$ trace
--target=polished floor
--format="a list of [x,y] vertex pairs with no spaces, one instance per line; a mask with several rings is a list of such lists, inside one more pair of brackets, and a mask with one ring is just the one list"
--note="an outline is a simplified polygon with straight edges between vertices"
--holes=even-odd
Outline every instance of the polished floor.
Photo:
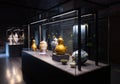
[[21,58],[19,57],[12,57],[14,58],[6,57],[1,57],[0,60],[0,84],[25,84],[25,83],[22,76],[21,65]]
[[[24,80],[23,79],[23,75],[21,69],[21,57],[5,57],[3,53],[3,56],[1,53],[0,58],[0,84],[26,84]],[[111,70],[111,84],[120,84],[120,66],[118,65],[112,65]]]

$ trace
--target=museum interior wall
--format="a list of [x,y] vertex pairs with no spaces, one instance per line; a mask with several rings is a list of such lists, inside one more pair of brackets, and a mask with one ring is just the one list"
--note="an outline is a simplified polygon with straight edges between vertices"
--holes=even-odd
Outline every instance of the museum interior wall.
[[119,30],[120,32],[119,25],[120,17],[120,13],[117,13],[114,17],[114,15],[110,17],[111,21],[110,19],[110,25],[111,23],[110,28],[110,53],[111,61],[112,63],[116,63],[119,64],[120,62],[119,52],[120,46],[119,48],[120,39],[115,38],[118,37],[119,37]]

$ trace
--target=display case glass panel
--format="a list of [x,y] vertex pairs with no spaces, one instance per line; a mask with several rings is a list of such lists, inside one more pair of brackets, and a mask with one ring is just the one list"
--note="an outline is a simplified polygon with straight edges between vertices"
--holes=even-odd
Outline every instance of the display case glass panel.
[[24,29],[15,28],[11,28],[6,31],[7,41],[9,45],[15,45],[24,44],[25,34],[24,33]]
[[[106,66],[106,64],[105,64],[99,60],[101,53],[99,50],[102,48],[100,47],[99,46],[99,42],[101,42],[99,38],[98,37],[102,34],[98,32],[98,21],[97,14],[94,12],[87,14],[85,14],[81,15],[81,10],[73,10],[71,11],[65,12],[42,20],[38,23],[33,25],[32,23],[31,26],[31,30],[30,32],[33,37],[34,35],[34,40],[35,38],[37,42],[36,42],[38,46],[37,55],[42,57],[37,57],[40,59],[50,64],[67,72],[68,72],[73,75],[77,75],[91,71],[101,67],[102,66]],[[46,56],[50,56],[45,58],[44,58],[43,55]],[[37,34],[34,33],[38,32],[37,33]],[[110,59],[106,60],[108,61]],[[48,60],[49,57],[49,62]],[[105,62],[107,63],[109,62]]]
[[[78,36],[78,11],[76,10],[74,10],[72,11],[58,15],[51,17],[50,22],[46,23],[43,23],[41,27],[42,29],[43,40],[47,42],[48,44],[48,50],[52,51],[52,59],[55,61],[61,62],[62,60],[62,62],[66,60],[67,59],[68,61],[67,62],[68,68],[71,68],[72,74],[73,72],[76,76],[76,72],[77,73],[79,72],[77,67],[78,65],[78,49],[80,49],[81,49],[81,63],[83,64],[87,61],[89,57],[86,46],[87,42],[88,26],[88,24],[80,24],[81,28],[81,34],[80,32],[81,36],[80,34],[81,37]],[[59,55],[60,54],[56,54],[57,52],[55,47],[53,50],[54,44],[51,43],[56,40],[55,39],[55,38],[59,39],[59,37],[62,37],[64,41],[64,44],[63,44],[66,48],[67,49],[65,53],[65,54]],[[78,38],[81,38],[81,47],[79,48],[78,45]],[[64,56],[62,55],[66,56],[68,55],[65,55],[68,54],[69,58],[62,57]],[[56,44],[59,45],[59,44],[60,43]],[[58,57],[61,56],[61,58]],[[65,66],[64,64],[63,66]],[[54,54],[55,53],[55,56]]]

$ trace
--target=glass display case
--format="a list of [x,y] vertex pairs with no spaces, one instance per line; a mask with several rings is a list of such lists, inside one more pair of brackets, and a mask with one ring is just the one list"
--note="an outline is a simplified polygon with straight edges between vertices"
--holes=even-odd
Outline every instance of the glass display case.
[[[65,81],[74,82],[74,83],[79,82],[86,84],[91,83],[95,84],[100,83],[109,84],[110,76],[110,71],[108,49],[108,45],[106,45],[108,32],[106,31],[105,27],[107,28],[107,26],[103,27],[103,23],[99,22],[102,20],[99,20],[97,12],[93,11],[95,12],[83,13],[83,9],[79,9],[75,10],[72,10],[68,11],[52,16],[44,18],[38,21],[33,22],[28,25],[28,41],[29,47],[30,49],[22,51],[22,71],[25,77],[25,78],[34,79],[33,83],[37,82],[41,82],[43,79],[43,82],[47,81],[54,82],[57,80],[61,82]],[[104,31],[105,33],[101,32]],[[23,79],[26,80],[27,82],[27,79]]]
[[[86,68],[85,67],[82,69],[83,65],[89,64],[92,66],[88,69],[95,69],[95,67],[93,68],[92,65],[94,66],[94,65],[98,66],[99,64],[98,53],[99,55],[98,46],[98,39],[99,41],[97,34],[98,36],[97,25],[97,18],[95,13],[92,13],[83,15],[79,14],[82,12],[79,10],[74,10],[65,13],[54,16],[49,19],[49,22],[45,23],[42,23],[41,25],[42,33],[41,31],[42,36],[42,40],[46,41],[48,44],[48,50],[51,51],[52,51],[52,57],[51,59],[55,61],[62,62],[66,61],[67,59],[67,64],[69,68],[70,66],[72,71],[74,69],[75,76],[76,75],[82,70],[82,71]],[[59,42],[59,38],[62,38],[63,40],[63,44],[66,48],[66,50],[63,49],[65,48],[60,48],[63,46],[60,46],[62,44]],[[64,52],[62,51],[66,52],[62,54],[60,53],[57,52]],[[57,48],[58,45],[59,47]],[[86,67],[88,67],[87,65]]]
[[14,45],[17,44],[15,45],[20,44],[24,44],[24,38],[25,38],[24,34],[24,30],[23,29],[15,28],[11,28],[6,31],[7,41],[10,45]]
[[[6,47],[6,56],[12,57],[10,56],[14,57],[21,56],[22,50],[22,48],[24,44],[25,35],[24,34],[24,29],[20,29],[16,27],[13,27],[9,29],[6,31],[6,38],[7,36],[6,40],[7,38]],[[15,53],[15,51],[16,51],[16,52]]]
[[[32,40],[36,41],[36,43],[37,49],[34,51],[24,51],[24,53],[27,53],[33,56],[38,59],[43,61],[57,68],[75,76],[96,70],[109,65],[108,62],[110,57],[106,56],[107,60],[102,59],[104,60],[98,59],[101,58],[101,51],[100,53],[101,48],[99,44],[100,41],[99,36],[102,33],[99,33],[98,28],[98,20],[97,13],[95,12],[83,14],[82,15],[81,10],[77,9],[79,10],[74,10],[65,12],[48,18],[43,19],[39,21],[34,22],[30,24],[30,39],[32,39],[31,42],[32,42]],[[109,53],[105,51],[104,54]],[[29,44],[31,44],[32,47],[32,43]]]

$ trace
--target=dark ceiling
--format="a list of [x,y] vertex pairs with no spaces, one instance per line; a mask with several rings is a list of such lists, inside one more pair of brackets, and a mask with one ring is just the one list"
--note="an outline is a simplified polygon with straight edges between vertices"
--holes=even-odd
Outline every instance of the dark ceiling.
[[61,1],[57,0],[0,0],[0,24],[17,24],[24,23],[30,18],[34,16],[39,13],[43,12],[57,4],[65,0],[59,0]]
[[[37,16],[36,15],[49,10],[50,9],[55,7],[61,4],[66,3],[70,1],[73,1],[71,0],[0,0],[0,25],[9,25],[13,24],[11,25],[20,24],[26,24],[30,18],[32,18],[33,16]],[[87,3],[93,4],[101,6],[112,6],[120,3],[120,0],[73,0],[74,2],[77,1],[83,1]]]

